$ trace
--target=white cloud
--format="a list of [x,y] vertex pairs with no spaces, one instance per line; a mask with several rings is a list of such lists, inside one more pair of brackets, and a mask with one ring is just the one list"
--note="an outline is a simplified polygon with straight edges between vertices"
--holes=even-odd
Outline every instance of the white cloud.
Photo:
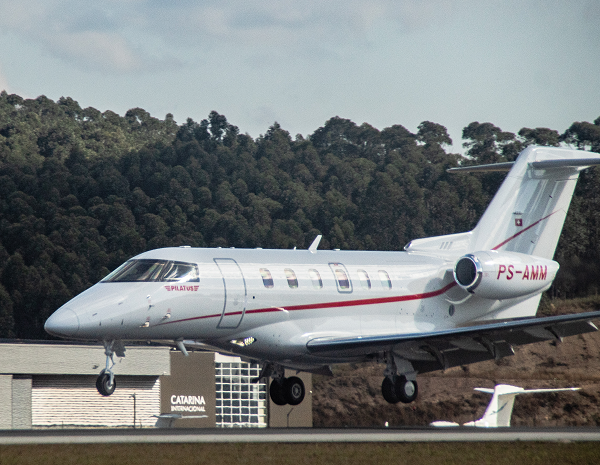
[[329,49],[348,49],[365,40],[365,34],[383,20],[396,22],[406,29],[419,28],[446,18],[451,0],[432,0],[428,2],[417,0],[332,0],[326,3],[319,0],[231,0],[227,2],[208,0],[201,2],[186,0],[171,2],[152,0],[102,0],[91,3],[72,0],[0,0],[0,27],[28,41],[36,43],[54,55],[79,67],[122,73],[141,71],[159,66],[193,50],[196,55],[230,44],[240,47],[266,47],[286,51],[325,46]]
[[82,31],[80,32],[64,32],[52,34],[45,34],[46,46],[59,56],[76,61],[85,66],[89,66],[100,69],[108,65],[112,71],[127,72],[138,71],[145,66],[142,58],[125,38],[115,33],[95,31]]
[[[261,0],[202,1],[161,2],[148,0],[130,3],[125,8],[128,22],[138,32],[161,37],[166,44],[173,46],[210,47],[225,43],[245,45],[302,45],[325,41],[356,42],[363,39],[366,32],[383,20],[398,23],[405,29],[421,28],[448,19],[448,15],[453,9],[451,0],[433,0],[426,2],[415,0],[333,0],[326,2],[319,0],[280,0],[276,2]],[[119,24],[120,29],[125,27],[123,15]]]
[[124,33],[125,29],[120,26],[124,18],[114,17],[110,10],[104,10],[96,6],[71,2],[35,0],[23,0],[19,2],[13,2],[9,0],[0,0],[0,26],[4,32],[10,32],[24,40],[35,43],[53,54],[80,67],[112,72],[129,72],[141,70],[151,61]]

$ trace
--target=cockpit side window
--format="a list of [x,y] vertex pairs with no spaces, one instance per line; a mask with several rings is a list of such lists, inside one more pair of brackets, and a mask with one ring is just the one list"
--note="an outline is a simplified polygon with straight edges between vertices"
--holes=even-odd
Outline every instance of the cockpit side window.
[[148,259],[140,259],[136,260],[130,260],[122,265],[102,280],[102,282],[199,282],[199,273],[197,264],[175,261]]
[[168,282],[199,282],[199,277],[198,268],[195,264],[176,261],[171,261],[166,266],[161,277],[161,281]]

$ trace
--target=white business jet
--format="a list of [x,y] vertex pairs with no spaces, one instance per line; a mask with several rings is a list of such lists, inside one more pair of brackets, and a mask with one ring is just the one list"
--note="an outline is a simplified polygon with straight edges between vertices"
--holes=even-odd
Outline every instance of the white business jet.
[[[580,389],[575,387],[567,388],[543,389],[534,389],[528,390],[515,386],[500,384],[491,389],[485,388],[474,388],[475,390],[493,395],[483,417],[478,420],[465,423],[463,426],[487,427],[509,427],[516,396],[521,394],[544,393],[563,391],[576,391]],[[449,427],[460,426],[459,423],[446,421],[434,421],[429,425],[439,427]]]
[[512,355],[514,346],[595,331],[592,319],[600,318],[600,311],[534,319],[542,292],[551,286],[560,265],[552,260],[580,170],[600,163],[600,155],[583,151],[533,146],[523,151],[515,162],[455,170],[511,170],[476,227],[470,232],[413,240],[400,252],[317,250],[320,235],[307,250],[277,250],[218,248],[166,248],[149,251],[132,258],[101,281],[59,308],[45,323],[46,332],[63,338],[104,342],[107,363],[97,379],[98,392],[108,397],[116,387],[113,355],[124,356],[124,341],[158,341],[178,347],[185,355],[190,347],[210,348],[262,363],[261,378],[271,378],[270,395],[274,403],[296,405],[304,399],[305,388],[298,376],[285,377],[285,368],[316,373],[330,373],[331,364],[375,360],[386,364],[381,392],[388,403],[410,402],[417,398],[417,374]]

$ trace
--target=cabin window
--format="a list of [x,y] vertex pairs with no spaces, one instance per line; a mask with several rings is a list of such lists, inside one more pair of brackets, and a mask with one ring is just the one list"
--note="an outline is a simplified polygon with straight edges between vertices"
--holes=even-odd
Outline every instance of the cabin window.
[[317,289],[319,289],[323,288],[323,283],[319,272],[315,269],[309,269],[309,275],[312,282],[313,287]]
[[265,288],[273,288],[274,284],[272,276],[269,270],[265,268],[260,268],[260,272],[263,282]]
[[392,287],[392,283],[388,273],[384,270],[379,270],[378,272],[380,280],[381,280],[382,287],[385,289],[391,289]]
[[336,277],[340,290],[346,290],[350,289],[350,284],[349,279],[345,271],[339,268],[335,268],[335,273]]
[[361,287],[365,289],[371,289],[371,282],[368,273],[364,270],[358,270],[359,279],[361,284]]
[[129,260],[103,279],[102,282],[199,282],[199,273],[197,264],[175,261],[148,259],[138,259],[136,260]]
[[293,289],[298,288],[298,281],[295,272],[291,269],[288,268],[284,270],[289,287]]
[[343,293],[352,293],[352,283],[349,276],[348,272],[343,264],[339,263],[328,263],[334,276],[337,287],[338,292]]

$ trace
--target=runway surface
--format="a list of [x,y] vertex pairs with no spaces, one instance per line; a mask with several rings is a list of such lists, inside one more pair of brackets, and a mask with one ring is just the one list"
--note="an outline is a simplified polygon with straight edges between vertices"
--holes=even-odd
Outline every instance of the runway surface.
[[312,443],[333,442],[344,443],[377,442],[381,443],[416,442],[509,442],[520,441],[575,442],[600,441],[600,428],[493,428],[487,429],[467,427],[458,428],[354,429],[179,429],[72,429],[50,430],[8,430],[0,431],[0,445],[35,444],[82,444],[105,443]]

